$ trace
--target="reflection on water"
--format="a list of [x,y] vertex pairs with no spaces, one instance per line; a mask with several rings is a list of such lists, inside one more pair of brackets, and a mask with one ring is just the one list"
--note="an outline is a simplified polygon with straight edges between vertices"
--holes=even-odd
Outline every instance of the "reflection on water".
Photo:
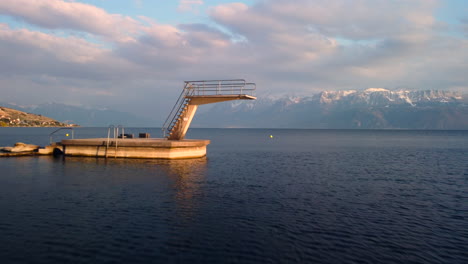
[[173,160],[147,161],[146,164],[152,164],[152,170],[161,170],[165,171],[167,176],[173,180],[174,184],[173,188],[176,190],[174,200],[176,201],[177,209],[177,215],[180,219],[184,219],[188,222],[192,221],[199,204],[198,198],[202,196],[201,186],[205,177],[207,169],[207,161],[206,156],[202,158],[195,159]]
[[168,176],[175,180],[175,189],[177,189],[177,200],[191,200],[195,195],[199,188],[199,185],[203,180],[206,174],[207,166],[207,161],[206,157],[197,159],[181,160],[171,160],[155,162],[158,165],[154,168],[159,169],[165,170]]
[[[193,226],[200,208],[200,199],[203,195],[202,184],[207,173],[207,159],[172,160],[110,159],[79,157],[54,158],[47,156],[0,159],[0,165],[2,172],[0,179],[0,209],[3,213],[0,219],[0,243],[9,242],[9,248],[0,253],[0,259],[15,262],[27,262],[33,260],[32,256],[58,263],[69,262],[92,261],[96,255],[100,255],[102,261],[115,261],[126,255],[130,262],[138,262],[132,252],[137,248],[144,250],[139,256],[144,259],[171,255],[167,251],[180,244],[180,240],[186,232],[180,230],[190,230]],[[27,251],[31,254],[22,254],[25,244],[34,246]]]
[[69,170],[80,169],[85,169],[90,172],[96,170],[106,170],[115,171],[110,168],[116,168],[117,173],[112,175],[113,180],[119,177],[125,178],[131,182],[133,177],[137,178],[142,177],[163,177],[169,180],[171,183],[170,189],[174,190],[174,200],[177,205],[178,218],[190,220],[197,207],[197,198],[201,196],[201,191],[200,187],[207,173],[207,158],[205,157],[194,159],[166,160],[138,159],[122,159],[108,158],[110,159],[87,157],[62,157],[64,158],[47,159],[59,163],[63,163]]

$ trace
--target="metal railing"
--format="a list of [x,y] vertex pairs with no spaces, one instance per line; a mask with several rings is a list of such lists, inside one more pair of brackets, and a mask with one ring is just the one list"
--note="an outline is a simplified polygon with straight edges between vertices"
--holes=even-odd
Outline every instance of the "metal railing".
[[162,128],[163,136],[164,137],[171,133],[172,129],[176,126],[179,121],[181,116],[187,108],[187,106],[190,102],[190,96],[197,96],[232,95],[248,95],[253,96],[256,89],[255,83],[248,83],[243,79],[231,79],[229,80],[212,80],[190,81],[184,81],[184,87],[178,99],[164,123]]
[[185,87],[190,87],[193,91],[193,95],[197,96],[202,95],[200,96],[207,95],[205,96],[216,95],[249,95],[253,96],[256,89],[256,83],[248,83],[243,79],[233,79],[231,80],[213,80],[191,81],[185,81]]
[[60,128],[56,130],[49,134],[49,141],[51,145],[53,142],[53,135],[58,132],[62,130],[71,130],[71,135],[73,140],[74,138],[74,131],[72,127],[64,127]]

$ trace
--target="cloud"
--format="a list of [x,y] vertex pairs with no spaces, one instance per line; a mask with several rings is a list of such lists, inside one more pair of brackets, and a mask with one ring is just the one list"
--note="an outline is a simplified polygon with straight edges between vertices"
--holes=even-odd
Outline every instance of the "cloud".
[[[280,40],[292,40],[303,37],[310,37],[315,35],[314,39],[327,39],[331,44],[334,40],[365,41],[372,41],[393,38],[401,38],[417,40],[432,32],[437,25],[432,13],[436,6],[435,1],[427,0],[406,1],[402,0],[391,1],[383,0],[363,0],[359,1],[337,0],[317,0],[313,1],[307,0],[290,1],[284,0],[267,0],[251,6],[240,3],[232,3],[218,6],[210,9],[210,16],[218,23],[235,35],[241,36],[245,39],[258,45],[274,45],[280,36]],[[289,43],[281,41],[280,45]],[[305,43],[309,42],[304,38]]]
[[[325,89],[362,89],[373,87],[424,89],[428,88],[447,89],[454,87],[465,87],[468,80],[465,72],[468,59],[468,43],[461,28],[457,34],[447,34],[434,15],[437,9],[437,1],[429,0],[406,1],[362,0],[358,1],[338,0],[263,0],[250,5],[242,3],[229,3],[211,7],[203,23],[187,23],[175,25],[161,24],[147,17],[131,18],[121,14],[113,14],[91,5],[62,0],[32,1],[0,1],[0,13],[48,29],[65,29],[71,34],[58,34],[53,30],[15,29],[7,25],[0,25],[0,84],[22,86],[19,91],[47,99],[46,93],[62,100],[128,105],[132,109],[151,109],[165,106],[177,98],[183,80],[193,79],[243,78],[257,83],[259,92],[308,94]],[[195,7],[205,3],[199,1],[180,1],[179,6]],[[98,45],[80,31],[102,38]]]
[[466,19],[462,19],[461,22],[461,26],[463,33],[464,31],[465,36],[468,36],[468,18],[464,18]]
[[217,6],[211,9],[211,15],[214,20],[239,34],[250,36],[261,29],[286,30],[301,28],[308,28],[330,37],[337,37],[353,39],[381,38],[405,32],[424,29],[433,25],[434,21],[432,12],[436,5],[436,1],[424,0],[407,1],[403,0],[390,1],[384,0],[363,0],[359,1],[337,0],[317,0],[313,1],[307,0],[290,1],[286,0],[266,0],[250,7],[241,3],[234,3]]
[[[337,89],[351,87],[356,88],[375,85],[380,85],[379,81],[393,87],[406,84],[416,85],[409,75],[405,74],[414,70],[415,65],[414,61],[428,57],[443,61],[447,58],[438,57],[433,41],[440,44],[444,37],[438,35],[439,22],[435,19],[434,14],[438,1],[424,0],[409,1],[399,0],[394,1],[374,0],[349,1],[345,0],[300,0],[296,1],[278,0],[266,0],[250,6],[240,3],[233,3],[221,5],[211,8],[210,13],[211,18],[232,34],[242,36],[257,60],[257,65],[268,65],[258,76],[269,77],[284,82],[293,82],[295,87],[302,87],[306,90],[330,87]],[[427,82],[422,75],[419,81],[423,87]],[[452,39],[460,43],[461,39]]]
[[119,41],[128,41],[132,39],[132,36],[138,33],[141,26],[137,21],[127,16],[116,14],[110,14],[100,8],[87,4],[76,2],[69,2],[61,0],[17,0],[13,1],[0,1],[0,15],[8,15],[25,21],[32,24],[51,29],[68,29],[86,32],[101,36],[112,38]]
[[60,37],[41,32],[24,29],[12,29],[5,25],[0,25],[0,55],[2,59],[0,63],[0,86],[6,98],[13,98],[17,101],[25,101],[48,102],[53,101],[86,104],[90,102],[99,103],[107,103],[111,94],[120,95],[119,99],[112,99],[118,102],[124,101],[125,84],[129,80],[144,78],[148,73],[144,68],[120,57],[115,55],[112,50],[76,37]]
[[[134,66],[123,60],[113,55],[111,51],[101,46],[73,36],[67,37],[60,37],[40,32],[33,31],[26,29],[12,29],[5,25],[0,27],[0,52],[2,59],[0,66],[2,70],[0,74],[47,74],[53,76],[58,76],[73,77],[85,79],[96,79],[109,78],[113,75],[112,72],[125,70]],[[119,70],[120,66],[124,68]],[[105,68],[99,68],[105,66]]]

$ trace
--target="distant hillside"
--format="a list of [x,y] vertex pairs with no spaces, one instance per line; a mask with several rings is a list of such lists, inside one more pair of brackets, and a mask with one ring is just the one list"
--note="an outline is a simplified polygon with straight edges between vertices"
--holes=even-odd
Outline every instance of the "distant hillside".
[[66,124],[58,121],[51,118],[40,115],[28,113],[21,111],[5,107],[0,107],[0,126],[3,127],[56,127],[69,126]]
[[374,88],[361,91],[352,90],[346,91],[325,91],[309,96],[288,96],[280,98],[260,97],[255,101],[235,101],[218,104],[209,110],[195,116],[192,127],[240,127],[263,128],[303,128],[338,129],[458,129],[463,130],[468,129],[468,105],[466,99],[458,93],[449,91],[433,90],[411,91],[404,90],[392,91],[380,88]]
[[123,125],[127,127],[138,127],[136,126],[145,127],[159,125],[160,122],[157,122],[143,118],[131,113],[107,109],[88,108],[57,103],[48,103],[31,106],[22,106],[5,103],[0,103],[2,105],[19,110],[32,113],[45,115],[60,121],[60,122],[78,124],[81,126],[96,127],[106,127],[110,125]]

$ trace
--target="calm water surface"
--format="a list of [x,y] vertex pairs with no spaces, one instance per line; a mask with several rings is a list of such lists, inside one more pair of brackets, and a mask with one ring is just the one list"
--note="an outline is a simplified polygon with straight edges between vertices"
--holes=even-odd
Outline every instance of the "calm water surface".
[[[454,263],[468,263],[468,131],[277,130],[257,129],[191,129],[189,138],[211,139],[207,158],[166,161],[159,160],[32,157],[0,158],[0,263],[149,263]],[[17,141],[46,145],[49,141],[50,128],[0,128],[0,146],[13,145]],[[77,138],[107,136],[107,128],[79,128],[74,131]],[[157,136],[159,129],[127,129],[125,133],[147,132]],[[53,138],[57,140],[65,137],[65,131]]]

